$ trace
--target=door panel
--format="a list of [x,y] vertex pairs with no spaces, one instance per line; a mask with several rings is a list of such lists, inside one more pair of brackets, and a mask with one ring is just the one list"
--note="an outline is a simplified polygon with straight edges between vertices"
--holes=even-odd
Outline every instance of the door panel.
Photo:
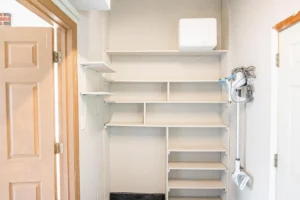
[[54,113],[53,70],[52,55],[53,49],[51,28],[12,28],[4,27],[0,29],[0,178],[0,200],[55,200],[55,168],[54,141],[55,137],[54,126]]
[[40,136],[38,124],[39,123],[38,98],[38,85],[35,83],[6,83],[6,115],[8,120],[7,127],[7,141],[9,158],[14,158],[39,157],[39,138]]
[[279,70],[278,113],[278,158],[279,160],[277,174],[277,200],[286,200],[299,199],[300,193],[299,187],[300,183],[300,171],[299,173],[300,165],[299,155],[300,149],[300,128],[299,124],[300,120],[300,81],[299,77],[300,71],[300,24],[298,24],[280,33],[280,66]]

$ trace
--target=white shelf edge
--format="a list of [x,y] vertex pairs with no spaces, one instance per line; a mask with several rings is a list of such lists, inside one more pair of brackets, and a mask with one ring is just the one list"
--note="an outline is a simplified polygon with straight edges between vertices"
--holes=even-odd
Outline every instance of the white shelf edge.
[[116,73],[116,71],[107,64],[105,62],[101,62],[102,61],[98,62],[84,62],[80,63],[81,66],[85,68],[87,68],[103,73]]
[[169,185],[169,189],[201,189],[205,190],[218,189],[226,189],[225,183],[220,180],[169,180],[168,185]]
[[210,146],[204,146],[198,145],[200,146],[190,146],[174,147],[170,147],[168,150],[168,152],[213,152],[211,153],[218,152],[222,152],[227,153],[227,149],[224,147],[220,145],[221,146],[214,146],[216,145]]
[[107,92],[81,92],[80,94],[84,96],[108,96],[113,95],[113,93]]
[[120,101],[108,100],[110,101],[105,101],[105,103],[110,104],[140,104],[144,103],[149,104],[228,104],[228,102],[226,101]]
[[106,80],[107,82],[112,83],[219,83],[219,80]]
[[199,124],[185,124],[187,125],[181,124],[176,124],[171,125],[165,124],[137,124],[113,123],[109,123],[111,122],[107,123],[106,122],[105,126],[110,127],[151,127],[164,128],[166,127],[175,128],[179,127],[177,128],[228,128],[228,126],[224,124],[215,124],[211,125]]
[[108,50],[105,52],[109,55],[114,56],[218,56],[226,54],[229,51],[227,50],[209,50],[193,52],[187,52],[176,50]]
[[168,165],[168,169],[171,170],[204,170],[221,171],[225,171],[227,170],[226,166],[222,163],[218,163],[200,162],[169,162]]

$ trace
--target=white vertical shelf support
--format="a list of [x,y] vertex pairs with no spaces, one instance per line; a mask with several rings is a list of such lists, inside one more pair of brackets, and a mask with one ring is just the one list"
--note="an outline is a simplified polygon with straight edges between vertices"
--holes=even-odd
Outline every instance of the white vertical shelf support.
[[80,116],[80,130],[84,130],[86,125],[86,121],[87,109],[87,103],[88,99],[86,98],[82,98],[82,101],[84,105],[83,115]]
[[170,101],[170,82],[167,82],[167,101]]
[[168,167],[169,159],[169,149],[168,151],[169,147],[169,127],[166,127],[166,189],[165,200],[168,200],[169,196],[169,188],[168,184],[169,176],[169,165]]
[[146,111],[147,107],[147,105],[148,104],[144,103],[144,124],[146,124],[146,115],[147,109]]
[[[87,109],[87,100],[88,102],[87,98],[82,98],[82,101],[84,105],[83,108],[83,115],[80,116],[80,130],[84,130],[86,125],[86,121]],[[84,87],[85,89],[87,84],[86,82],[86,78],[87,80],[86,75],[87,73],[85,69],[84,71]]]

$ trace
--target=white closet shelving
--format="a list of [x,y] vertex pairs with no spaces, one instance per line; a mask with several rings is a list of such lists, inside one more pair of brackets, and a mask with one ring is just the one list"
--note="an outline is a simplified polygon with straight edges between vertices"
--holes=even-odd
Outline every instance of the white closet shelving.
[[106,123],[106,126],[109,127],[141,127],[166,128],[168,127],[173,128],[227,128],[228,126],[224,124],[172,124],[174,125],[166,124],[139,124],[121,123]]
[[[229,135],[227,122],[222,121],[222,116],[228,108],[228,99],[223,95],[219,85],[219,75],[214,74],[214,71],[220,73],[221,60],[226,54],[227,50],[218,50],[214,51],[194,52],[164,51],[106,51],[111,56],[112,64],[118,67],[118,74],[104,78],[110,85],[110,91],[116,95],[105,98],[105,103],[110,105],[110,121],[104,125],[108,128],[118,128],[118,134],[124,128],[140,128],[157,130],[165,129],[166,151],[165,165],[166,177],[165,187],[166,191],[166,200],[225,200],[228,181]],[[202,60],[215,69],[210,75],[197,79],[185,75],[186,79],[170,78],[155,78],[145,74],[139,74],[140,68],[148,62],[159,63],[163,60],[162,66],[168,62],[167,57],[171,63],[176,57],[181,58],[174,62],[182,62],[181,59],[189,59],[191,63],[201,63]],[[183,196],[187,193],[180,194],[182,190],[216,191],[215,195],[209,198],[205,195],[193,196]],[[136,73],[137,80],[129,77],[126,66],[132,73]],[[180,72],[185,73],[189,71],[189,67],[176,68]],[[195,68],[195,73],[199,73],[207,67],[203,67]],[[147,72],[152,73],[151,68],[144,68]],[[194,172],[196,179],[188,174]],[[171,73],[163,70],[157,73]],[[113,135],[115,129],[111,129]],[[139,131],[142,136],[143,131]]]
[[227,149],[224,147],[220,145],[221,146],[193,146],[188,145],[184,146],[180,146],[176,147],[177,146],[171,147],[169,147],[169,153],[174,152],[193,152],[204,153],[202,152],[211,153],[216,153],[223,152],[227,153]]
[[[80,65],[84,70],[84,83],[85,90],[87,90],[87,84],[86,84],[88,80],[87,74],[87,70],[91,70],[93,74],[94,73],[97,73],[96,77],[97,77],[99,83],[102,76],[102,74],[111,73],[115,73],[116,71],[110,67],[110,66],[103,62],[99,61],[100,62],[84,62],[80,63]],[[84,97],[82,102],[84,103],[83,109],[84,107],[84,109],[80,117],[80,130],[84,130],[86,126],[87,116],[87,105],[90,99],[86,97],[97,97],[104,98],[105,96],[109,96],[113,95],[113,93],[106,91],[98,91],[101,90],[98,86],[96,91],[85,91],[80,92],[80,96]],[[99,101],[98,103],[98,113],[99,111]]]
[[107,92],[82,92],[79,94],[86,96],[106,96],[113,95],[113,93]]
[[[81,67],[85,68],[86,69],[84,70],[89,69],[93,70],[101,74],[104,73],[115,73],[117,72],[113,69],[107,64],[103,62],[99,61],[100,62],[84,62],[80,63]],[[109,96],[114,94],[109,92],[103,91],[93,91],[91,92],[81,92],[79,93],[83,96]],[[86,80],[86,71],[85,74],[85,82]]]
[[129,51],[123,50],[110,50],[105,52],[109,55],[116,56],[216,56],[223,55],[227,53],[227,50],[211,50],[195,52],[182,52],[178,50],[133,50]]
[[107,82],[114,83],[219,83],[219,80],[106,80]]
[[103,62],[82,62],[81,65],[82,67],[87,68],[94,70],[98,72],[105,73],[113,73],[117,72],[113,69],[107,64]]
[[105,101],[105,103],[112,104],[133,104],[137,103],[156,104],[168,104],[166,103],[175,104],[226,104],[229,102],[225,101]]
[[169,185],[169,189],[196,189],[207,190],[222,189],[226,189],[226,184],[225,186],[224,182],[217,180],[169,180],[168,185]]
[[[99,168],[97,183],[101,183],[101,199],[109,200],[110,193],[165,193],[165,200],[230,200],[228,189],[230,175],[229,156],[230,152],[229,115],[230,105],[227,97],[222,91],[219,84],[219,79],[227,74],[230,59],[228,54],[230,29],[229,28],[230,4],[229,0],[208,0],[194,1],[154,0],[148,1],[112,0],[112,9],[104,14],[99,22],[95,19],[98,32],[91,34],[99,36],[89,41],[89,54],[84,57],[105,60],[105,62],[89,62],[81,63],[82,68],[88,73],[85,85],[81,94],[83,103],[89,105],[88,109],[81,109],[81,113],[90,112],[87,119],[80,119],[81,123],[90,126],[82,135],[90,140],[82,145],[84,150],[97,148],[98,157],[82,163],[85,167],[87,175],[86,180],[93,179],[95,173],[88,170],[90,165],[96,163]],[[217,43],[216,50],[193,52],[182,52],[178,50],[178,21],[183,18],[202,18],[204,17],[217,19]],[[101,138],[101,142],[93,142],[90,136]],[[93,191],[92,195],[98,193],[98,186]],[[94,131],[89,134],[85,135],[90,129]],[[97,96],[91,99],[87,96]],[[90,190],[86,188],[88,196]]]
[[213,163],[195,162],[169,162],[168,165],[169,171],[172,170],[218,170],[223,171],[227,170],[226,166],[222,163]]

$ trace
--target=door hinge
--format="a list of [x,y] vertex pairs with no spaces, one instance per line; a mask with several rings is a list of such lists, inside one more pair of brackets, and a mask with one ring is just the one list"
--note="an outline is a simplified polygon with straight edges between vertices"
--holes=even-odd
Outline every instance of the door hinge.
[[61,63],[62,61],[62,53],[57,51],[54,51],[53,54],[53,62],[56,63]]
[[59,142],[57,144],[56,142],[54,146],[55,154],[62,154],[64,149],[63,148],[63,143]]
[[280,67],[280,54],[278,52],[276,55],[276,67]]
[[274,154],[274,167],[277,168],[278,166],[278,154]]

